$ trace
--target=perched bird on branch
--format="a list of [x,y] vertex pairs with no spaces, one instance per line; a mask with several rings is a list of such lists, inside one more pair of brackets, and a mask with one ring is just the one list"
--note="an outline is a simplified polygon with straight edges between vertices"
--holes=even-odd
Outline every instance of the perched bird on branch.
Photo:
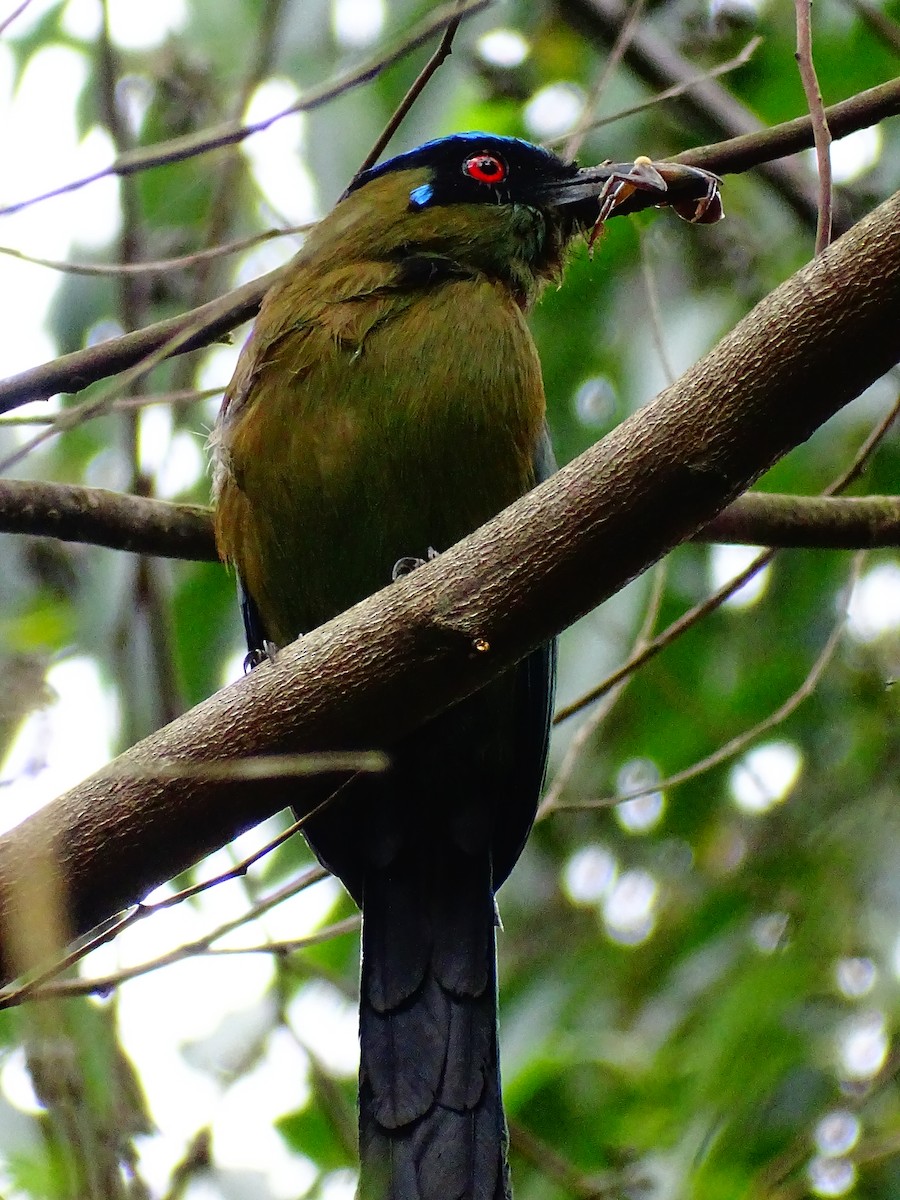
[[[525,317],[546,282],[560,279],[567,245],[638,191],[667,203],[667,177],[646,160],[582,170],[522,140],[467,132],[428,143],[359,174],[266,298],[231,382],[215,434],[216,535],[222,558],[237,567],[251,661],[258,661],[456,542],[538,483],[553,469],[540,365]],[[506,1126],[500,1093],[495,964],[496,895],[522,850],[533,820],[544,771],[553,691],[554,649],[547,645],[483,689],[392,746],[386,775],[356,780],[304,828],[319,859],[340,878],[363,912],[359,1100],[361,1200],[501,1200],[509,1195]],[[696,171],[686,214],[712,220],[719,197],[712,178]]]

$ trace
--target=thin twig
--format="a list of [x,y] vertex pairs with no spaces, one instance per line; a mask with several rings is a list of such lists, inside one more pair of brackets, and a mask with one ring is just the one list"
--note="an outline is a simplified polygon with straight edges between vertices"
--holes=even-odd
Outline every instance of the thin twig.
[[813,129],[819,190],[815,253],[820,254],[831,241],[833,205],[832,177],[830,157],[831,137],[813,60],[811,18],[812,0],[795,0],[797,39],[797,49],[795,55],[808,106]]
[[[762,37],[755,35],[735,57],[719,65],[663,90],[647,100],[624,109],[618,110],[611,115],[594,119],[585,128],[584,133],[591,132],[689,93],[691,89],[711,79],[717,78],[734,70],[747,63],[763,41]],[[565,143],[568,136],[564,134],[542,143],[550,148]]]
[[103,277],[121,275],[161,274],[165,272],[190,268],[209,259],[214,259],[237,253],[266,241],[307,232],[314,226],[310,222],[301,225],[266,231],[180,256],[167,259],[97,264],[53,260],[30,255],[11,247],[0,246],[0,254],[28,263],[71,274]]
[[839,615],[826,641],[799,687],[769,715],[751,727],[736,735],[711,753],[688,767],[641,787],[593,800],[564,802],[558,796],[552,807],[558,811],[567,811],[606,808],[653,793],[673,788],[706,772],[734,758],[760,737],[780,725],[813,695],[826,670],[833,659],[845,630],[850,601],[861,571],[864,553],[860,552],[854,556]]
[[[631,677],[623,679],[603,697],[603,701],[591,711],[576,731],[549,788],[538,809],[537,820],[541,819],[557,808],[563,807],[560,802],[563,791],[569,783],[585,746],[604,722],[626,689]],[[657,620],[664,593],[667,569],[665,560],[657,564],[654,571],[650,595],[642,623],[632,646],[631,657],[638,653],[649,641]]]
[[[443,33],[440,43],[402,99],[382,132],[356,172],[355,178],[374,165],[425,88],[432,77],[452,52],[452,45],[463,16],[459,15],[450,20]],[[457,9],[461,10],[463,6],[461,0],[458,0]]]
[[667,384],[672,384],[677,376],[666,347],[662,317],[656,280],[648,250],[648,235],[645,229],[639,227],[639,239],[641,274],[645,289],[650,320],[651,335]]
[[439,9],[414,30],[397,48],[368,63],[308,92],[293,104],[259,121],[244,125],[231,121],[217,127],[136,150],[118,158],[107,167],[46,192],[0,208],[0,216],[17,212],[54,197],[75,191],[108,176],[124,176],[189,159],[242,142],[254,134],[266,130],[279,121],[298,112],[311,111],[352,90],[367,83],[426,42],[438,31],[452,21],[465,19],[483,10],[493,0],[467,0],[460,11],[456,7],[449,13],[446,7]]
[[0,37],[4,34],[11,23],[27,9],[32,0],[23,0],[11,13],[0,22]]
[[[691,608],[653,639],[639,652],[633,655],[601,683],[578,699],[556,712],[553,724],[559,724],[602,697],[622,680],[647,663],[687,630],[717,608],[774,558],[777,550],[767,549],[757,556],[743,571],[704,600]],[[865,440],[846,471],[824,490],[824,495],[834,495],[843,490],[859,476],[871,454],[900,413],[900,396],[891,409]]]
[[595,112],[613,74],[621,62],[645,7],[646,0],[634,0],[621,26],[611,49],[600,71],[597,79],[586,101],[574,130],[568,135],[561,157],[567,161],[573,160],[577,154],[587,132],[591,126],[591,114]]
[[[270,903],[264,903],[236,919],[191,942],[183,944],[151,960],[101,976],[47,983],[33,989],[17,1003],[49,1000],[75,996],[96,995],[106,996],[117,987],[134,979],[193,957],[267,953],[281,956],[311,947],[341,935],[356,931],[360,925],[360,916],[351,916],[304,937],[240,947],[214,947],[213,942],[255,919],[274,905]],[[300,889],[295,887],[279,897],[275,903],[280,903]],[[309,886],[304,879],[302,887]]]
[[[159,405],[184,406],[222,395],[226,385],[204,389],[187,388],[182,390],[163,393],[148,393],[136,396],[123,397],[113,401],[107,411],[116,412]],[[53,425],[57,419],[55,414],[26,416],[0,416],[0,427],[44,427]]]
[[564,1189],[565,1194],[578,1200],[615,1200],[624,1195],[623,1187],[626,1183],[624,1171],[611,1171],[595,1175],[589,1175],[582,1172],[545,1141],[516,1121],[509,1121],[510,1145],[513,1151],[530,1163],[548,1179]]

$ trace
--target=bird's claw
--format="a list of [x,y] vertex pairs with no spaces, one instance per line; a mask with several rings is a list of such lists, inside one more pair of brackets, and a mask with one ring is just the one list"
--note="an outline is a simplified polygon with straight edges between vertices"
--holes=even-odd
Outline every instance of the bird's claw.
[[424,559],[413,556],[406,556],[397,560],[392,568],[391,577],[392,583],[411,573],[416,569],[435,559],[439,554],[434,548],[429,546],[426,552],[426,558]]
[[278,648],[274,643],[266,639],[263,643],[262,647],[256,647],[250,650],[243,660],[243,669],[245,674],[267,661],[274,664]]
[[[716,223],[725,216],[720,189],[721,179],[709,172],[701,173],[706,176],[706,190],[702,196],[672,204],[674,212],[689,223],[704,224]],[[699,172],[700,168],[690,168]]]

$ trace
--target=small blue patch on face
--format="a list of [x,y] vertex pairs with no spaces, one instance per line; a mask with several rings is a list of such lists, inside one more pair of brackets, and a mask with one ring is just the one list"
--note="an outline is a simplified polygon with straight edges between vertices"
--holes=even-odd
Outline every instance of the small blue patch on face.
[[409,197],[411,207],[418,210],[426,207],[431,200],[434,194],[434,190],[431,184],[427,183],[418,186],[411,191]]

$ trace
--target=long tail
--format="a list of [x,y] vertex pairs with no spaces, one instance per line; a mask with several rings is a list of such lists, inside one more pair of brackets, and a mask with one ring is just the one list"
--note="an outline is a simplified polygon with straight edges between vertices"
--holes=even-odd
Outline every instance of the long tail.
[[363,901],[363,956],[360,1009],[360,1200],[506,1200],[510,1195],[507,1162],[507,1133],[500,1091],[498,1051],[494,906],[490,857],[482,847],[472,853],[445,843],[436,858],[434,846],[406,845],[384,869],[371,868],[365,879]]

